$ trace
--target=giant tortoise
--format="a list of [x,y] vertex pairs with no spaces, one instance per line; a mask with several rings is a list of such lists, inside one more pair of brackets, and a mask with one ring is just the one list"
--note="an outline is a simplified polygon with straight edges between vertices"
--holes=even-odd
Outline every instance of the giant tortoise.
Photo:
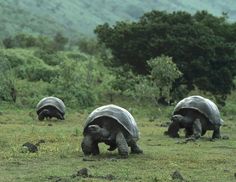
[[223,120],[221,118],[220,113],[216,105],[210,100],[201,96],[190,96],[186,98],[185,98],[179,102],[178,102],[173,111],[171,121],[172,121],[168,129],[169,130],[164,133],[172,137],[179,137],[179,136],[178,132],[180,128],[184,128],[185,130],[185,137],[188,138],[197,139],[204,135],[205,134],[207,130],[213,130],[213,132],[212,139],[219,138],[220,138],[220,127],[223,123]]
[[51,97],[46,97],[39,101],[39,102],[36,107],[36,111],[38,115],[38,119],[40,120],[44,120],[44,118],[51,119],[53,117],[58,118],[56,119],[64,120],[65,108],[65,106],[62,100],[56,97],[50,96]]
[[125,109],[115,105],[111,104],[109,105],[105,105],[98,108],[93,111],[88,117],[85,123],[84,128],[83,134],[84,136],[83,140],[81,144],[82,149],[85,155],[95,155],[100,154],[98,144],[102,142],[110,146],[107,150],[112,151],[118,148],[118,153],[123,157],[128,157],[129,148],[127,147],[130,146],[131,148],[131,153],[135,153],[138,154],[143,152],[139,147],[136,142],[138,141],[139,137],[139,133],[138,128],[134,119],[132,115]]

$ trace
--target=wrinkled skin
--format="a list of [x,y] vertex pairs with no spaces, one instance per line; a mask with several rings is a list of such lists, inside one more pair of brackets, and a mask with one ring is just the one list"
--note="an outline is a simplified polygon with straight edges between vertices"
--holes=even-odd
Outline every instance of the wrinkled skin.
[[50,119],[54,117],[60,120],[64,120],[64,117],[56,108],[50,107],[46,108],[45,108],[40,111],[38,115],[38,119],[41,121],[45,119],[46,117],[46,119]]
[[177,114],[172,116],[171,121],[172,121],[168,129],[169,130],[164,133],[169,136],[175,138],[175,137],[179,137],[178,131],[180,130],[178,129],[184,128],[185,130],[185,136],[186,138],[195,140],[199,138],[205,134],[207,130],[213,130],[212,140],[213,139],[219,139],[220,137],[220,126],[215,125],[211,124],[205,116],[199,112],[191,109],[188,109],[186,113],[182,114]]
[[131,148],[131,153],[135,153],[138,154],[143,153],[143,152],[129,134],[123,130],[116,121],[110,121],[108,120],[113,120],[112,118],[104,117],[100,119],[99,124],[89,125],[83,140],[81,144],[82,149],[85,155],[91,155],[89,154],[97,155],[101,152],[99,150],[98,143],[102,142],[110,146],[107,150],[112,151],[117,148],[118,150],[119,155],[125,158],[128,157],[129,149],[129,145]]

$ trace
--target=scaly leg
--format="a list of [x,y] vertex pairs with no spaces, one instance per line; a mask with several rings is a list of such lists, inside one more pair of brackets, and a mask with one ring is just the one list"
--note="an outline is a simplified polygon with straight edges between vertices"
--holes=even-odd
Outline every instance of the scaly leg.
[[171,124],[170,124],[167,132],[164,133],[168,135],[171,137],[175,138],[179,138],[179,136],[178,132],[180,128],[179,122],[175,121],[173,122],[172,120]]
[[143,151],[132,138],[130,142],[129,143],[129,144],[131,148],[131,153],[134,154],[139,154],[143,153]]
[[193,137],[196,139],[200,138],[202,133],[202,126],[200,120],[201,119],[196,119],[193,123]]
[[213,132],[212,139],[220,139],[221,138],[220,131],[220,127],[217,127]]
[[128,152],[129,150],[128,145],[124,136],[122,133],[123,132],[118,132],[116,136],[116,142],[118,150],[118,153],[123,157],[127,158],[128,156]]
[[87,135],[86,135],[83,140],[81,144],[82,150],[85,155],[89,155],[93,153],[93,140],[91,136]]

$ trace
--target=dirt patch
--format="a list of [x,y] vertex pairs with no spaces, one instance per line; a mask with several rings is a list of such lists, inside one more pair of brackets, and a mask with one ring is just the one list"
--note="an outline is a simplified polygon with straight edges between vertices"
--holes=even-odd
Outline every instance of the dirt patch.
[[181,175],[179,171],[175,170],[177,171],[174,171],[174,172],[171,176],[173,180],[177,180],[184,181],[184,179],[182,175]]
[[78,177],[85,178],[89,178],[100,179],[109,180],[107,181],[115,180],[116,178],[114,175],[110,174],[103,176],[97,176],[91,175],[89,170],[87,168],[83,168],[78,171],[77,172],[77,173],[72,175],[71,177],[74,178]]
[[29,152],[34,153],[38,151],[38,147],[35,145],[29,142],[24,143],[22,146],[24,150],[25,148],[24,152],[25,150]]

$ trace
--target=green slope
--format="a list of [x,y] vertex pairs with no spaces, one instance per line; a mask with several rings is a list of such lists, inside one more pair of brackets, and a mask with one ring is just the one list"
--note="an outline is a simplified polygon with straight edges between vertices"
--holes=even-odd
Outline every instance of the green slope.
[[53,34],[57,31],[60,31],[71,37],[78,34],[93,35],[93,29],[99,24],[106,22],[113,24],[117,21],[133,21],[138,19],[144,13],[154,9],[172,11],[176,11],[181,10],[193,13],[199,10],[206,10],[215,15],[220,16],[223,12],[227,12],[230,20],[235,21],[236,17],[236,1],[232,0],[227,0],[223,1],[219,0],[187,0],[189,1],[181,0],[151,0],[147,1],[137,0],[94,0],[90,1],[84,0],[55,0],[51,1],[45,0],[0,0],[0,19],[1,23],[0,28],[0,37],[11,35],[21,32],[24,32],[36,34]]

